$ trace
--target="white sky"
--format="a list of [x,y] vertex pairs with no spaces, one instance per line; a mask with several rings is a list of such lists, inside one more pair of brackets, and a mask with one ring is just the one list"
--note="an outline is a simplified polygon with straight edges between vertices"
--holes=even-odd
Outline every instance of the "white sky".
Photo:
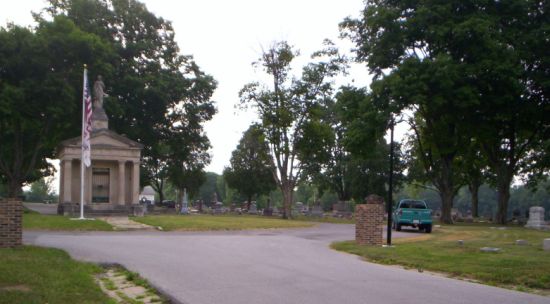
[[[341,47],[341,52],[348,53],[352,43],[338,40],[338,25],[346,16],[357,16],[363,6],[363,0],[340,0],[336,1],[322,0],[213,0],[187,1],[163,0],[145,0],[148,9],[157,15],[172,22],[182,54],[193,55],[200,68],[218,81],[218,87],[212,98],[216,103],[219,113],[204,126],[212,146],[211,152],[212,162],[205,170],[221,173],[224,167],[228,165],[231,154],[242,134],[255,118],[255,114],[239,112],[234,106],[239,103],[238,92],[246,83],[257,80],[259,76],[250,64],[260,57],[262,47],[267,47],[275,41],[285,40],[301,51],[300,65],[307,62],[310,54],[322,47],[322,41],[327,37]],[[0,0],[1,8],[0,21],[3,26],[9,21],[22,25],[32,24],[31,11],[39,12],[45,5],[44,0]],[[339,85],[353,82],[357,86],[366,86],[371,81],[365,66],[354,65],[349,76],[338,80]]]

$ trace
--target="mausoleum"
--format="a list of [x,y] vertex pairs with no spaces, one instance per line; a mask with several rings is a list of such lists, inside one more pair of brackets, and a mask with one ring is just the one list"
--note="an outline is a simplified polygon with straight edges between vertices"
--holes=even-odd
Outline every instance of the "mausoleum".
[[[92,117],[92,131],[90,136],[91,152],[91,166],[85,167],[84,203],[86,213],[107,215],[115,213],[133,213],[133,207],[139,203],[140,183],[140,161],[143,145],[113,131],[108,129],[108,118],[102,106],[102,99],[100,105],[94,99],[94,107]],[[75,137],[62,142],[58,148],[58,157],[60,161],[60,176],[59,213],[66,214],[78,214],[81,194],[81,137]]]

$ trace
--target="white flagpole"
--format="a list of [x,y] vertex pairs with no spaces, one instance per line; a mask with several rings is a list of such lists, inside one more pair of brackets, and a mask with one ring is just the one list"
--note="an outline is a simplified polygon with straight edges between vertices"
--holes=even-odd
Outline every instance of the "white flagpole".
[[84,184],[85,186],[84,177],[85,177],[84,170],[85,169],[84,162],[84,136],[86,126],[85,117],[86,106],[85,101],[86,96],[85,95],[86,85],[87,71],[87,67],[84,63],[83,83],[83,87],[82,110],[82,119],[81,154],[81,166],[80,170],[81,175],[80,180],[81,178],[80,205],[80,219],[84,219]]

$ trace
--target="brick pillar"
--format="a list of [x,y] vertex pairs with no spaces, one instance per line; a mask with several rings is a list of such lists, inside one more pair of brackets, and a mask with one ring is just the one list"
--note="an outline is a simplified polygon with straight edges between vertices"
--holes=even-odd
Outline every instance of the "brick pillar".
[[0,248],[8,248],[20,246],[22,245],[22,214],[23,210],[21,202],[15,199],[9,199],[0,200]]
[[378,246],[383,244],[384,211],[384,201],[382,197],[375,195],[371,195],[366,198],[366,203],[364,204],[356,205],[355,217],[356,219],[356,242],[360,245],[365,245]]

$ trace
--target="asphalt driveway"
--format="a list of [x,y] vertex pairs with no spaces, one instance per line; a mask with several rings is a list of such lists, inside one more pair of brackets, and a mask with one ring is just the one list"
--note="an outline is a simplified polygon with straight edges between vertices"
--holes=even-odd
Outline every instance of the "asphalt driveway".
[[[550,303],[550,298],[512,291],[403,269],[364,262],[355,256],[331,250],[327,245],[334,240],[354,239],[354,225],[321,224],[313,228],[288,230],[263,230],[236,232],[212,232],[196,233],[174,232],[106,232],[78,233],[24,232],[24,243],[65,249],[76,259],[98,262],[119,263],[131,270],[138,272],[163,291],[182,303],[198,304],[203,303],[302,303],[306,304],[339,303],[412,303],[435,304],[482,303],[487,304]],[[395,237],[415,235],[410,233],[397,233]]]

